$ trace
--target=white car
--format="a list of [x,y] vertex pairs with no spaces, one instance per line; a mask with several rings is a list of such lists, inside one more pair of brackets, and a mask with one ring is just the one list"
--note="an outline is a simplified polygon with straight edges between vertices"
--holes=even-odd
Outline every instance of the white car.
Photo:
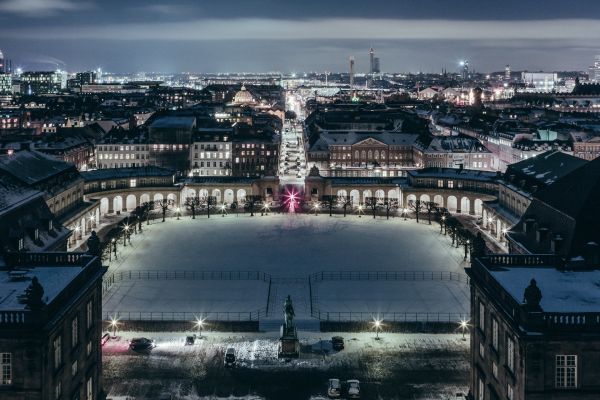
[[341,395],[341,384],[339,379],[329,379],[327,394],[329,398],[339,398]]
[[348,380],[347,383],[347,392],[348,398],[352,398],[355,399],[360,398],[360,384],[359,380],[352,379],[354,380]]

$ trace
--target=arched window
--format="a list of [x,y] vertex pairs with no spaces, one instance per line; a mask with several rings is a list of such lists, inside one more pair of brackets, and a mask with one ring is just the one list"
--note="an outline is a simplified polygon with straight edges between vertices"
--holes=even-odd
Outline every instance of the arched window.
[[366,151],[364,150],[362,150],[361,154],[361,158],[362,160],[366,159]]
[[355,152],[355,157],[354,155],[355,159],[359,159],[359,152],[357,149]]
[[385,159],[385,151],[381,151],[381,159]]
[[379,158],[379,153],[376,149],[374,152],[374,159],[378,160]]
[[368,152],[368,160],[371,160],[373,157],[372,151],[370,149]]

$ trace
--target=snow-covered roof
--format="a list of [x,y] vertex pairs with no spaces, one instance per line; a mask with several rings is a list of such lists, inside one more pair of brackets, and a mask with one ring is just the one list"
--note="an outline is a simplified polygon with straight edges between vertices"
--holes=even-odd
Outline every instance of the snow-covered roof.
[[168,169],[154,166],[146,166],[144,167],[116,168],[101,169],[81,172],[82,176],[86,182],[105,179],[134,178],[151,176],[149,177],[164,176],[173,176],[174,172]]
[[27,185],[32,185],[73,168],[74,165],[57,159],[35,151],[27,151],[26,150],[16,152],[12,154],[0,155],[0,169],[10,175]]
[[19,301],[20,296],[24,295],[27,288],[31,283],[31,279],[35,276],[38,280],[44,290],[43,300],[47,304],[53,301],[67,285],[75,279],[84,269],[78,266],[41,266],[28,269],[24,276],[19,276],[8,271],[0,271],[0,310],[4,311],[21,310],[25,310],[25,305]]
[[541,307],[544,312],[600,312],[600,270],[586,271],[561,271],[555,268],[544,268],[504,267],[500,269],[490,270],[490,273],[519,304],[523,302],[525,288],[529,286],[531,279],[535,279],[538,287],[542,293]]

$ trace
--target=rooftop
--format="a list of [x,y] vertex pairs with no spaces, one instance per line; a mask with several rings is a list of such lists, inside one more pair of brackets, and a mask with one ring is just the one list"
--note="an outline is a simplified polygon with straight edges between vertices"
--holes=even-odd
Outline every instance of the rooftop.
[[544,186],[549,185],[571,172],[585,164],[585,160],[572,156],[557,150],[552,150],[510,165],[506,171],[506,175],[515,174],[524,174],[529,178],[537,181]]
[[67,163],[35,151],[19,151],[9,155],[0,155],[0,169],[24,183],[28,185],[32,185],[40,182],[53,176],[74,168],[73,164]]
[[519,303],[523,302],[525,288],[529,286],[531,279],[535,279],[542,294],[541,307],[544,312],[600,312],[600,270],[584,271],[562,271],[552,267],[528,267],[512,266],[490,269],[491,276]]
[[145,166],[147,167],[124,168],[119,168],[99,169],[90,171],[80,172],[85,182],[106,179],[112,179],[127,178],[165,176],[173,176],[174,172],[171,170],[154,166]]
[[26,306],[20,300],[25,291],[30,284],[33,277],[37,277],[39,282],[44,290],[43,300],[47,304],[53,301],[68,284],[84,269],[77,266],[38,266],[26,270],[6,271],[0,271],[0,311],[26,310]]
[[157,118],[151,125],[151,128],[158,129],[176,128],[191,129],[193,128],[196,122],[196,118],[192,116],[166,116]]

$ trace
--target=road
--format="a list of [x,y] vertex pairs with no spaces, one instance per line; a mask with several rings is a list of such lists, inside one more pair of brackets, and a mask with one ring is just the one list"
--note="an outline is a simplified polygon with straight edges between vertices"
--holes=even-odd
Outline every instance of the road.
[[[220,398],[313,400],[322,399],[325,393],[328,379],[337,378],[342,380],[359,379],[361,383],[361,399],[457,399],[466,393],[468,382],[468,341],[462,341],[460,334],[415,334],[383,333],[377,341],[374,333],[341,333],[345,340],[345,349],[339,352],[332,351],[330,339],[332,334],[317,332],[300,332],[301,356],[296,360],[278,360],[277,355],[277,338],[271,333],[218,333],[208,332],[192,346],[183,346],[185,333],[119,333],[120,338],[105,345],[103,351],[103,371],[104,385],[110,398],[155,399],[166,391],[172,394],[174,399],[216,399]],[[145,335],[156,340],[158,347],[148,352],[135,352],[127,349],[127,339],[134,335]],[[224,367],[223,356],[226,349],[231,347],[235,349],[238,365],[233,369]]]
[[284,125],[284,129],[281,136],[281,145],[279,165],[279,171],[280,183],[283,185],[304,185],[304,179],[307,173],[306,166],[306,158],[304,146],[304,138],[302,124],[291,121],[286,121]]

